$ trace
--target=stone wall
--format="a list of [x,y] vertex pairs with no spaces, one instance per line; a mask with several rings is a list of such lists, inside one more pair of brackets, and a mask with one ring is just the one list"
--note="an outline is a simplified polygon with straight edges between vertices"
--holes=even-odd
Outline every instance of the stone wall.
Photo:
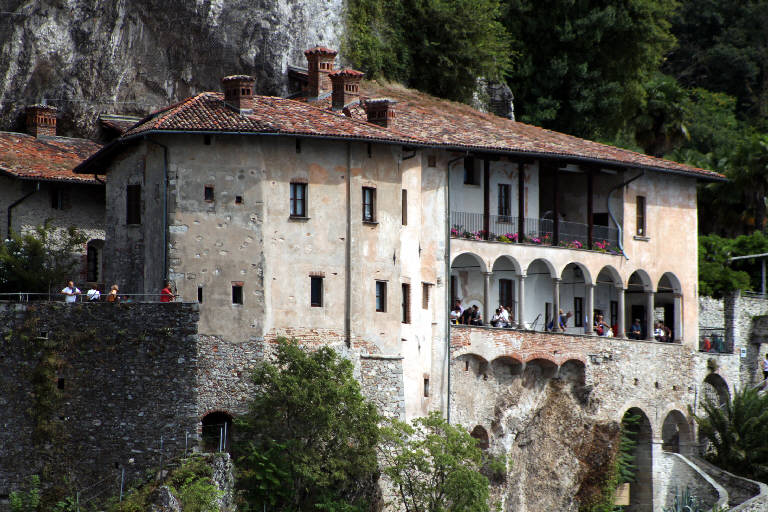
[[656,502],[661,504],[665,507],[673,507],[675,494],[682,494],[687,488],[696,497],[704,510],[709,510],[716,504],[725,505],[727,500],[725,498],[726,494],[720,486],[704,473],[697,468],[684,457],[676,453],[660,452],[659,462],[655,466],[654,480],[656,484]]
[[699,328],[725,328],[724,304],[724,300],[712,298],[713,297],[699,296]]

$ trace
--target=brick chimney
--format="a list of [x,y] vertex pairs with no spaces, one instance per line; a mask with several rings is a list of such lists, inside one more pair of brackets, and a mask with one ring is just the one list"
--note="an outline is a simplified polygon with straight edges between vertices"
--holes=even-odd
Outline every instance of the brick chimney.
[[304,51],[308,64],[308,89],[307,93],[309,97],[318,97],[323,94],[331,91],[331,84],[328,74],[333,71],[334,66],[334,62],[337,52],[334,50],[319,46]]
[[394,107],[396,101],[385,98],[378,98],[376,99],[369,99],[365,101],[365,109],[367,113],[367,118],[368,122],[387,128],[393,127],[395,122],[395,116],[396,118]]
[[233,75],[224,77],[221,81],[224,91],[226,105],[243,114],[249,114],[253,112],[253,97],[255,81],[253,77],[245,75]]
[[341,110],[346,105],[359,98],[359,84],[365,73],[350,69],[335,71],[330,73],[329,77],[332,84],[332,108],[335,110]]
[[27,132],[35,137],[48,136],[52,137],[56,135],[56,120],[57,110],[55,107],[46,105],[34,105],[26,108],[26,120]]

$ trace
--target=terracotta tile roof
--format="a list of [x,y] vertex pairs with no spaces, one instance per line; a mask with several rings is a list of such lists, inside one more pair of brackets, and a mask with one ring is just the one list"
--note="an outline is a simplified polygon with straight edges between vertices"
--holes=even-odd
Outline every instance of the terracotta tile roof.
[[336,56],[338,52],[336,50],[330,49],[326,47],[320,46],[315,47],[304,51],[305,56],[308,55],[320,54]]
[[114,130],[120,134],[124,133],[143,118],[116,114],[103,114],[99,116],[100,123],[105,127]]
[[[395,126],[386,129],[367,122],[366,112],[359,102],[347,105],[342,113],[331,111],[330,96],[307,104],[306,99],[293,100],[275,97],[253,96],[253,114],[242,115],[224,104],[222,93],[203,93],[153,113],[124,134],[120,141],[153,131],[187,131],[288,134],[347,139],[363,139],[420,146],[434,146],[454,150],[489,151],[537,157],[559,157],[611,165],[675,172],[706,179],[719,180],[725,179],[721,174],[548,130],[477,111],[470,106],[440,99],[395,85],[383,85],[372,82],[362,82],[360,98],[385,97],[397,101]],[[76,172],[92,172],[93,161],[89,161]],[[105,156],[117,148],[111,147],[103,152]]]
[[0,132],[0,172],[23,179],[36,179],[50,181],[64,181],[82,183],[99,183],[91,176],[73,173],[73,169],[84,160],[94,154],[100,149],[101,145],[90,140],[64,137],[49,137],[37,138],[26,134],[10,132]]

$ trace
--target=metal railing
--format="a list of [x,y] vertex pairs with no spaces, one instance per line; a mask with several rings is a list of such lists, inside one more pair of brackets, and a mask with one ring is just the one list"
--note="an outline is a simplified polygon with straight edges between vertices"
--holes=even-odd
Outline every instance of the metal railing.
[[729,354],[733,353],[733,341],[726,339],[724,328],[699,328],[699,352],[716,353],[725,353]]
[[[5,292],[0,294],[0,302],[22,303],[39,302],[65,302],[65,296],[59,292],[44,293],[34,292]],[[161,303],[162,294],[157,293],[153,294],[141,294],[135,293],[125,294],[121,293],[117,302],[124,303]],[[74,296],[76,303],[97,302],[108,302],[107,297],[107,293],[100,293],[99,297],[92,300],[88,297],[86,292]],[[181,295],[176,295],[174,299],[169,302],[183,302]]]
[[[455,238],[508,242],[519,242],[546,245],[552,245],[554,226],[553,219],[525,218],[523,233],[519,233],[519,217],[513,216],[487,215],[487,219],[482,213],[475,213],[451,211],[451,236]],[[559,235],[558,245],[573,248],[588,248],[588,224],[564,221],[560,221],[558,225]],[[606,226],[593,225],[592,229],[593,250],[609,252],[617,251],[618,241],[618,229]]]

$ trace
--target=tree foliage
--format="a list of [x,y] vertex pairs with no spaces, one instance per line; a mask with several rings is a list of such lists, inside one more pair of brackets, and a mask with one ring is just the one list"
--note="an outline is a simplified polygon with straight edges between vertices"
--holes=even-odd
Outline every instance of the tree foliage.
[[714,234],[699,236],[699,294],[708,296],[721,297],[737,290],[748,290],[761,289],[761,262],[756,259],[729,261],[731,257],[768,253],[768,237],[757,231],[749,235],[744,235],[734,238],[724,238]]
[[0,292],[27,292],[46,293],[61,286],[70,279],[79,262],[74,253],[82,247],[86,240],[85,236],[72,226],[64,232],[55,230],[48,221],[31,233],[20,234],[14,233],[0,244]]
[[362,396],[359,385],[353,376],[352,364],[326,346],[309,353],[293,342],[280,339],[272,359],[257,368],[252,377],[256,392],[250,403],[249,413],[236,420],[235,457],[237,464],[237,484],[248,504],[257,511],[266,506],[271,509],[302,511],[322,509],[340,511],[365,509],[372,499],[372,490],[377,474],[378,415],[374,406]]
[[516,96],[516,111],[522,121],[581,136],[612,138],[623,125],[641,106],[644,93],[643,84],[658,68],[664,56],[672,47],[674,39],[670,31],[670,17],[676,5],[676,0],[630,0],[623,2],[607,2],[603,0],[509,0],[505,24],[514,41],[513,48],[520,56],[507,78]]
[[498,80],[510,66],[511,54],[508,34],[499,20],[502,10],[500,0],[349,0],[347,8],[347,30],[345,52],[352,63],[371,77],[395,80],[437,96],[464,102],[471,100],[479,76]]
[[383,441],[380,451],[383,462],[383,471],[396,487],[401,507],[408,512],[488,512],[489,480],[480,472],[483,462],[483,457],[475,439],[461,427],[448,424],[436,411],[428,416],[414,419],[410,425],[399,421],[393,421],[383,432]]
[[768,437],[768,394],[761,394],[751,388],[745,388],[736,392],[732,398],[722,405],[708,397],[702,404],[704,415],[694,417],[699,427],[700,435],[709,440],[709,448],[706,457],[714,464],[728,471],[750,478],[768,482],[768,445],[765,441]]

